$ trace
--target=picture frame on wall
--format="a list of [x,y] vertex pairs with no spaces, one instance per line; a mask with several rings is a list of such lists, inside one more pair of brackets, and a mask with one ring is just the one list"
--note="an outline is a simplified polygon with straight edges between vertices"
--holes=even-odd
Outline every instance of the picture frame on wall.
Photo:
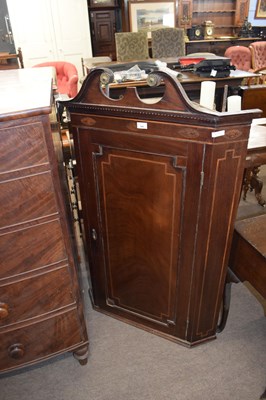
[[254,18],[255,17],[257,19],[266,19],[266,0],[257,0],[257,4],[255,14]]
[[147,31],[148,37],[151,38],[151,31],[159,28],[166,27],[175,27],[176,23],[176,1],[164,1],[160,2],[154,1],[147,1],[139,2],[131,1],[129,4],[129,10],[130,30],[133,32],[143,31]]

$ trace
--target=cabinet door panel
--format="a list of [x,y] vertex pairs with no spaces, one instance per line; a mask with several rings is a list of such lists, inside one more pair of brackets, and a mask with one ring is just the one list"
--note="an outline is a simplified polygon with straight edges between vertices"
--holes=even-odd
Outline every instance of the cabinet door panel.
[[94,11],[90,12],[90,16],[92,28],[92,38],[93,52],[94,56],[107,55],[111,55],[114,60],[116,55],[115,52],[115,38],[114,33],[116,28],[115,17],[115,10],[105,10],[103,11]]
[[148,318],[165,325],[174,325],[177,271],[178,265],[179,241],[181,234],[181,222],[182,216],[180,212],[185,186],[185,170],[186,158],[182,156],[176,164],[176,157],[134,152],[103,149],[103,153],[95,157],[95,172],[97,179],[99,197],[98,202],[100,209],[105,258],[104,262],[106,278],[106,292],[107,304],[113,308],[133,313],[144,318]]

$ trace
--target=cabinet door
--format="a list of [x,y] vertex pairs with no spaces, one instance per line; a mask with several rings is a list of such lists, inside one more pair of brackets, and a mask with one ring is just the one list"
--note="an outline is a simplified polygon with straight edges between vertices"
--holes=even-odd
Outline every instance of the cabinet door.
[[49,0],[40,1],[37,8],[35,0],[26,0],[22,2],[18,2],[15,0],[7,0],[7,3],[11,20],[16,47],[21,47],[23,54],[23,58],[25,67],[30,67],[38,63],[56,59],[56,42],[53,38],[53,28],[49,4]]
[[51,0],[51,8],[55,39],[57,46],[57,54],[58,60],[64,60],[75,64],[80,74],[81,74],[81,57],[91,57],[92,53],[91,48],[91,42],[89,24],[89,19],[86,0],[64,0],[62,5],[62,0]]
[[[86,229],[89,234],[89,247],[91,251],[91,273],[93,292],[95,305],[108,312],[146,326],[154,327],[162,332],[174,334],[178,309],[176,302],[179,264],[181,259],[181,253],[185,247],[182,241],[188,246],[193,245],[195,238],[196,215],[195,198],[199,194],[201,163],[194,160],[193,167],[188,172],[188,144],[183,142],[166,144],[161,142],[163,152],[159,152],[158,140],[141,143],[134,142],[134,146],[129,146],[128,139],[119,137],[111,146],[94,144],[90,157],[85,141],[80,144],[85,158],[81,162],[83,166],[83,181],[86,191],[88,220]],[[183,238],[183,226],[187,230],[189,225],[187,218],[192,222],[188,234]],[[126,139],[125,149],[118,145]],[[81,132],[80,141],[86,136],[86,132]],[[186,277],[191,273],[185,270]],[[87,168],[91,165],[91,172]],[[193,179],[194,186],[190,184]],[[188,296],[184,292],[184,298]]]
[[115,32],[116,28],[115,15],[115,10],[102,10],[100,11],[90,11],[90,17],[92,37],[93,55],[96,56],[110,56],[111,54],[112,59],[116,59],[115,42]]
[[41,62],[54,61],[61,61],[65,60],[74,63],[82,76],[81,65],[81,57],[90,57],[92,53],[89,26],[89,21],[86,0],[52,0],[42,0],[36,8],[36,1],[32,0],[27,0],[20,2],[13,0],[7,0],[16,46],[22,48],[25,67],[30,67]]

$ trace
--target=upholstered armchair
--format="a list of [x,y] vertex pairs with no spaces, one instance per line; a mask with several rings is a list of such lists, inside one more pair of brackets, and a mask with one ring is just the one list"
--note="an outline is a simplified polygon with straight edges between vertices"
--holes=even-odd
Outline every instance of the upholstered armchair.
[[163,28],[157,29],[151,32],[152,48],[152,57],[157,59],[161,58],[170,57],[179,57],[185,55],[185,45],[184,30],[180,28],[168,28],[167,27]]
[[231,60],[231,64],[235,66],[236,68],[237,69],[245,71],[249,71],[251,68],[251,52],[249,48],[244,46],[232,46],[227,48],[224,54],[224,56],[230,58]]
[[71,98],[76,96],[78,91],[78,73],[76,68],[74,64],[68,62],[62,61],[50,61],[52,62],[47,62],[35,65],[34,67],[54,67],[56,72],[56,81],[57,89],[58,93],[63,94],[67,94]]
[[266,67],[266,41],[257,41],[259,42],[255,42],[251,43],[249,47],[251,52],[252,64],[252,69],[255,71]]
[[126,61],[143,60],[147,59],[149,57],[148,48],[148,42],[147,33],[143,31],[138,32],[129,32],[115,33],[116,51],[117,61],[122,62]]

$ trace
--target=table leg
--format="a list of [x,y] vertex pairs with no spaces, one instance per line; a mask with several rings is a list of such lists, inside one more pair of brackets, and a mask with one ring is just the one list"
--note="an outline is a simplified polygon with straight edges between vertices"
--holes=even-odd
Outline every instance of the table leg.
[[259,167],[261,166],[254,166],[256,167],[246,169],[243,185],[243,199],[246,200],[246,194],[249,189],[252,193],[253,189],[255,192],[255,196],[257,200],[259,205],[264,206],[266,205],[266,201],[262,196],[261,192],[263,187],[263,182],[259,179],[258,174],[260,170]]
[[251,190],[255,189],[255,196],[258,202],[261,206],[265,206],[266,202],[264,198],[263,198],[261,194],[263,186],[263,182],[258,178],[258,174],[260,170],[258,165],[252,169],[252,172],[250,184]]
[[252,168],[246,168],[244,175],[243,184],[243,200],[246,200],[246,196],[249,189],[250,189],[250,185],[252,170]]

